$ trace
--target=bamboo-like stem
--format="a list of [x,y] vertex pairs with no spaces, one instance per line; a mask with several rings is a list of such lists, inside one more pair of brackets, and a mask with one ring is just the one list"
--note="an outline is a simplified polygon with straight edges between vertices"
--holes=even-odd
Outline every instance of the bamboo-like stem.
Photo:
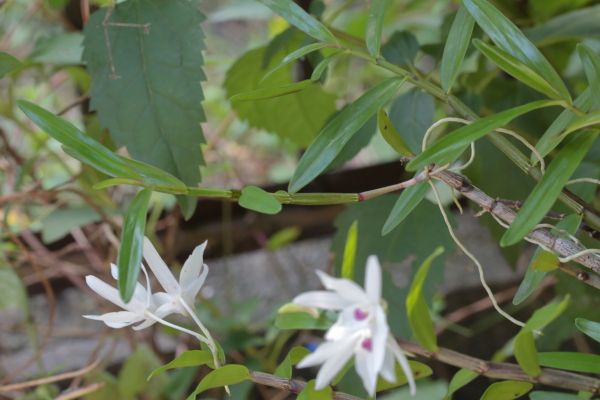
[[[497,201],[469,182],[468,178],[447,170],[436,173],[434,177],[442,181],[452,188],[458,191],[463,195],[477,204],[483,209],[508,224],[511,224],[516,217],[516,213],[509,207],[501,202]],[[580,244],[569,238],[560,237],[552,233],[551,229],[545,228],[538,228],[529,233],[527,237],[534,242],[544,247],[549,249],[562,257],[570,257],[580,253],[586,249]],[[595,273],[600,274],[600,259],[597,255],[588,253],[579,256],[573,259],[580,264],[590,269]],[[597,282],[588,277],[587,282]]]
[[[302,381],[293,379],[287,379],[266,373],[255,371],[250,371],[250,379],[255,383],[275,388],[295,394],[299,394],[303,390],[306,385],[306,383]],[[341,392],[333,392],[332,399],[339,400],[361,400],[360,398],[352,395]]]
[[495,379],[525,381],[569,390],[590,392],[594,394],[600,393],[600,380],[589,376],[570,372],[547,368],[542,368],[540,375],[534,377],[527,375],[517,364],[492,362],[483,360],[473,357],[445,348],[441,348],[435,353],[427,350],[416,343],[403,340],[397,341],[405,351],[430,359],[439,361],[445,364],[451,365],[456,367],[468,369],[484,376]]
[[576,278],[580,281],[600,290],[600,276],[593,273],[589,273],[569,264],[559,263],[559,269],[563,272],[572,276]]

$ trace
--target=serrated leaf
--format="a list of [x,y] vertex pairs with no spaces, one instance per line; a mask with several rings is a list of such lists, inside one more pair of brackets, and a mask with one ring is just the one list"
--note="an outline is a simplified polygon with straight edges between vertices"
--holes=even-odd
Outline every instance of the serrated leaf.
[[271,194],[256,186],[247,186],[242,189],[241,195],[238,202],[241,207],[262,213],[271,215],[276,214],[281,211],[282,207],[281,203]]
[[11,72],[21,66],[22,64],[18,59],[11,55],[5,52],[0,51],[0,80],[5,75]]
[[496,382],[488,387],[482,396],[480,400],[506,400],[517,399],[527,393],[533,388],[533,384],[528,382],[512,381],[504,381],[500,382]]
[[[405,375],[403,370],[399,363],[396,363],[395,366],[396,382],[392,383],[387,381],[379,376],[376,388],[376,392],[378,392],[395,388],[406,385],[408,382]],[[414,378],[416,380],[422,379],[426,377],[431,376],[433,372],[431,368],[427,365],[420,362],[410,360],[408,362]]]
[[442,88],[447,92],[449,92],[459,73],[469,45],[475,21],[463,6],[461,5],[454,19],[447,38],[441,62],[440,71],[440,77]]
[[373,0],[369,9],[365,39],[368,51],[374,57],[378,57],[379,55],[381,43],[381,37],[383,30],[383,26],[385,13],[390,3],[390,0]]
[[190,350],[184,352],[171,361],[153,370],[149,375],[147,379],[148,380],[169,370],[177,368],[206,365],[212,363],[213,357],[210,352],[201,350]]
[[530,376],[535,377],[540,375],[541,371],[537,357],[537,351],[532,331],[526,330],[519,333],[516,337],[514,344],[514,354],[517,361],[522,370]]
[[537,354],[540,365],[547,367],[587,373],[600,374],[600,355],[571,352],[542,352]]
[[487,0],[464,0],[463,4],[470,14],[497,46],[536,72],[556,90],[560,94],[563,99],[570,101],[570,94],[564,83],[558,74],[541,53],[510,20],[501,13]]
[[126,214],[122,232],[118,255],[118,287],[120,295],[126,304],[132,298],[139,274],[142,256],[142,251],[146,220],[146,216],[152,191],[148,189],[144,189],[138,192],[130,204]]
[[586,45],[580,43],[577,46],[577,51],[582,62],[589,85],[592,102],[596,107],[600,105],[600,56]]
[[412,33],[405,31],[395,31],[381,49],[381,53],[384,58],[390,62],[397,65],[412,65],[419,48],[419,44]]
[[448,400],[452,399],[453,394],[457,391],[471,382],[479,376],[476,372],[466,369],[461,369],[455,373],[450,382],[448,386],[448,391],[443,400]]
[[337,41],[334,35],[323,25],[316,19],[305,11],[298,5],[291,0],[259,0],[274,12],[282,17],[289,23],[310,36],[323,42],[336,43]]
[[435,105],[433,97],[424,91],[415,89],[407,92],[403,94],[394,100],[391,106],[389,115],[393,125],[396,129],[413,154],[418,154],[421,150],[422,140],[426,131],[432,125],[435,112]]
[[[543,158],[561,143],[557,138],[564,130],[577,117],[574,113],[567,109],[564,109],[548,128],[537,142],[535,147]],[[574,100],[574,106],[584,112],[589,112],[593,106],[590,89],[588,88]],[[539,161],[536,155],[532,153],[531,160],[534,165]]]
[[234,384],[242,382],[250,378],[250,372],[244,365],[229,364],[209,372],[204,378],[203,378],[195,389],[185,400],[194,400],[201,393],[207,390]]
[[544,217],[553,205],[565,184],[579,165],[596,138],[597,133],[581,132],[572,136],[570,140],[559,152],[549,165],[544,175],[531,192],[508,229],[504,234],[500,242],[501,246],[508,246],[516,243],[529,233]]
[[585,334],[600,343],[600,323],[589,320],[582,318],[575,318],[575,324],[578,329]]
[[366,92],[358,99],[336,115],[323,128],[315,140],[308,148],[300,160],[289,185],[289,192],[294,193],[300,190],[327,168],[353,136],[377,111],[381,107],[391,99],[404,80],[392,78],[383,81]]
[[476,48],[501,69],[523,83],[553,99],[561,99],[562,95],[537,73],[519,60],[497,47],[491,46],[480,40],[476,39],[473,42]]
[[432,319],[423,294],[423,287],[433,260],[445,251],[442,247],[438,247],[422,264],[419,268],[411,284],[406,301],[406,309],[409,323],[416,339],[423,347],[432,352],[438,351],[437,343],[437,339]]
[[309,381],[301,392],[297,395],[297,400],[332,400],[333,392],[330,386],[327,386],[321,390],[315,390],[316,381],[314,379]]
[[108,175],[118,177],[124,177],[132,179],[141,180],[141,176],[133,171],[122,158],[82,132],[69,122],[34,104],[20,99],[17,103],[20,109],[40,128],[53,138],[61,143],[73,151],[79,160]]
[[425,182],[420,182],[403,190],[397,200],[383,226],[381,234],[385,236],[400,224],[419,204],[425,197],[430,186]]
[[416,157],[407,165],[406,170],[415,171],[426,166],[431,163],[437,163],[441,165],[451,162],[458,158],[463,151],[473,142],[484,136],[490,132],[507,124],[514,119],[524,114],[541,108],[553,106],[561,104],[561,101],[551,100],[539,100],[494,114],[487,117],[478,119],[473,122],[447,134],[432,144],[424,151]]
[[279,364],[274,372],[274,375],[282,378],[289,379],[292,377],[292,367],[309,354],[311,353],[306,347],[298,346],[294,346],[288,353],[282,362]]
[[399,154],[406,156],[413,156],[413,154],[404,141],[401,136],[395,128],[392,122],[383,108],[379,108],[377,119],[377,124],[380,132],[383,137],[388,144]]
[[356,255],[356,251],[358,236],[358,221],[354,221],[350,227],[347,234],[346,241],[344,248],[342,265],[341,272],[341,277],[347,279],[352,280],[354,276],[355,261]]
[[[132,157],[160,168],[175,176],[189,186],[196,186],[200,180],[200,167],[203,162],[200,146],[205,142],[200,125],[205,119],[201,104],[203,97],[201,82],[205,77],[202,71],[203,61],[204,37],[200,25],[204,17],[195,4],[184,0],[176,0],[165,2],[161,0],[130,0],[116,5],[112,11],[107,29],[110,52],[108,51],[103,23],[107,10],[101,9],[95,12],[86,25],[83,56],[92,79],[91,98],[91,108],[97,111],[101,125],[108,129],[114,141],[119,145],[126,146]],[[191,215],[195,206],[195,198],[179,197],[179,202],[186,217]],[[111,22],[135,24],[133,27],[110,26]]]
[[[335,96],[324,91],[321,86],[317,84],[311,85],[306,82],[306,87],[302,90],[282,97],[257,101],[233,102],[232,105],[239,118],[248,122],[251,126],[267,130],[302,147],[307,146],[320,130],[327,119],[335,110]],[[292,77],[292,65],[288,64],[274,72],[267,78],[263,80],[266,73],[283,58],[286,48],[279,49],[271,58],[267,65],[263,65],[266,49],[262,47],[249,51],[240,57],[228,70],[224,84],[227,92],[227,96],[231,97],[241,93],[293,84]]]

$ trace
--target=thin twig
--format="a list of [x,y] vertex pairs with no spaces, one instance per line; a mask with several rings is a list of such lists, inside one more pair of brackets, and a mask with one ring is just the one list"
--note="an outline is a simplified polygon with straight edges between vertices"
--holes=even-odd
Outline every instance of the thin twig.
[[[281,378],[270,374],[256,371],[250,371],[250,379],[256,383],[296,394],[300,393],[306,385],[306,383],[298,380]],[[360,400],[360,398],[352,395],[340,392],[333,392],[332,396],[331,398],[335,400]]]
[[100,382],[96,383],[93,383],[84,387],[78,388],[79,389],[70,390],[58,396],[55,400],[70,400],[82,398],[84,396],[99,390],[105,386],[105,382]]

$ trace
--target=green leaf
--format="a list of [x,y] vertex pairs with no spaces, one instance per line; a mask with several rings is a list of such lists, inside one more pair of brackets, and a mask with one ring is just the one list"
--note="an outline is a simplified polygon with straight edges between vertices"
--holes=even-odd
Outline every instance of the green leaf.
[[281,203],[271,194],[256,186],[245,186],[242,190],[239,200],[239,205],[244,208],[262,213],[271,215],[279,213],[281,211],[282,207]]
[[537,73],[519,60],[497,47],[491,46],[480,40],[476,39],[474,41],[475,47],[501,69],[514,77],[519,81],[523,83],[553,99],[562,99],[562,95]]
[[466,369],[461,369],[455,373],[450,382],[448,386],[448,390],[444,400],[451,400],[454,393],[471,382],[479,376],[476,372]]
[[381,40],[381,35],[382,35],[384,19],[386,11],[390,4],[390,0],[373,0],[369,9],[365,39],[368,51],[374,57],[378,57],[380,52]]
[[[324,91],[320,85],[306,83],[303,90],[280,97],[258,101],[236,101],[231,103],[239,118],[248,122],[251,126],[267,130],[301,147],[307,147],[326,121],[335,110],[335,96]],[[293,64],[287,64],[264,79],[266,72],[281,61],[286,53],[287,48],[280,49],[272,56],[268,65],[263,65],[266,49],[262,47],[250,51],[239,57],[227,72],[224,85],[228,96],[232,97],[240,93],[246,93],[267,88],[280,87],[293,84]]]
[[0,297],[0,311],[9,310],[18,310],[23,313],[24,318],[28,313],[28,299],[24,284],[18,275],[6,262],[3,257],[0,257],[0,293],[3,293]]
[[142,256],[143,241],[146,221],[146,216],[152,191],[148,189],[143,189],[137,193],[128,208],[123,227],[118,255],[118,286],[120,295],[126,304],[132,298],[139,274]]
[[81,161],[108,175],[116,177],[123,177],[140,180],[141,176],[132,170],[127,164],[123,158],[114,153],[104,146],[79,130],[69,122],[34,104],[26,101],[20,100],[17,104],[23,112],[40,128],[53,138],[58,141],[71,150],[77,157]]
[[311,353],[306,347],[298,346],[294,346],[288,353],[284,359],[279,365],[274,372],[274,375],[282,378],[289,379],[292,377],[292,367],[302,360],[306,356]]
[[309,381],[301,392],[297,395],[297,400],[332,400],[333,392],[330,386],[328,386],[321,390],[317,391],[315,388],[316,381],[314,379]]
[[160,393],[166,382],[166,378],[162,376],[148,383],[147,378],[149,372],[161,365],[159,359],[147,345],[142,344],[137,346],[134,352],[128,356],[124,364],[120,369],[117,383],[120,395],[119,398],[126,399],[135,399],[144,393]]
[[284,228],[278,231],[269,237],[266,244],[266,248],[271,251],[275,251],[284,247],[295,241],[299,237],[301,233],[301,229],[296,226],[289,226],[291,227]]
[[484,136],[490,132],[507,124],[514,119],[526,113],[542,108],[561,104],[561,101],[551,100],[541,100],[532,102],[482,118],[449,133],[437,140],[416,157],[407,165],[406,170],[415,171],[432,163],[437,163],[441,165],[454,161],[471,143]]
[[91,223],[101,221],[102,217],[91,206],[71,206],[67,208],[59,208],[54,210],[42,219],[42,228],[41,233],[43,242],[48,244],[61,239],[68,234],[74,229]]
[[474,25],[474,20],[464,7],[461,5],[454,19],[447,38],[441,62],[440,71],[440,76],[442,87],[446,92],[449,92],[459,73],[468,48]]
[[481,400],[506,400],[517,399],[527,393],[533,388],[533,384],[528,382],[512,381],[504,381],[500,382],[497,382],[489,386],[481,397]]
[[[204,17],[195,3],[183,0],[165,1],[159,0],[131,0],[116,5],[108,22],[133,23],[133,27],[108,26],[108,45],[103,24],[107,9],[100,9],[93,14],[85,28],[84,52],[83,56],[92,79],[91,98],[91,108],[97,111],[101,126],[108,129],[115,143],[126,147],[132,157],[153,165],[175,176],[189,186],[196,186],[200,180],[200,166],[204,163],[200,147],[204,142],[201,125],[205,118],[201,105],[203,98],[201,83],[205,78],[202,70],[203,62],[204,38],[201,27]],[[185,216],[190,216],[194,209],[196,200],[190,197],[180,197],[178,200]]]
[[575,318],[575,324],[578,329],[585,334],[600,343],[600,323],[592,321],[582,318]]
[[[376,119],[374,115],[359,129],[345,145],[328,167],[326,171],[334,170],[342,167],[347,162],[352,159],[364,148],[370,143],[377,130],[376,125]],[[337,114],[342,111],[338,111],[334,116]]]
[[[299,59],[313,52],[330,46],[326,43],[312,43],[293,51],[284,57],[281,63],[267,73],[262,79],[266,79],[272,74],[290,63]],[[312,79],[313,81],[316,79]]]
[[[395,388],[406,385],[408,382],[404,373],[404,372],[399,363],[396,363],[395,368],[396,380],[397,381],[393,383],[389,382],[382,378],[378,378],[376,389],[376,392],[378,392]],[[410,360],[408,362],[414,378],[416,380],[418,380],[432,375],[433,371],[429,366],[420,362]]]
[[533,377],[539,376],[541,372],[537,356],[537,351],[532,331],[525,330],[519,333],[516,337],[514,344],[514,355],[519,365],[523,370],[524,372]]
[[391,106],[389,115],[393,125],[396,129],[413,154],[418,154],[421,150],[422,140],[426,131],[432,125],[435,112],[435,105],[433,97],[424,91],[415,89],[407,92],[403,94],[393,101]]
[[537,391],[529,393],[529,399],[532,400],[582,400],[582,398],[577,395],[561,392]]
[[11,72],[21,66],[22,64],[18,59],[9,54],[5,52],[0,51],[0,80],[5,75]]
[[529,331],[534,332],[542,330],[542,329],[553,321],[564,312],[571,298],[567,295],[560,301],[554,301],[535,311],[533,315],[527,320],[525,327],[522,328],[522,331]]
[[145,184],[147,184],[154,188],[167,191],[174,194],[182,194],[187,193],[188,190],[186,185],[180,180],[166,171],[152,165],[133,159],[122,157],[123,162],[130,167],[133,171],[141,176]]
[[587,79],[589,84],[591,97],[593,104],[600,106],[600,56],[590,48],[583,44],[577,44],[577,51],[582,62]]
[[569,135],[574,132],[582,129],[591,127],[600,123],[600,111],[594,111],[596,112],[591,112],[585,115],[579,116],[574,118],[571,122],[559,136],[555,138],[555,141],[559,143],[563,140]]
[[[562,131],[576,118],[575,114],[566,108],[553,122],[538,141],[535,147],[543,158],[550,153],[560,142],[557,138]],[[590,89],[588,88],[574,100],[574,106],[584,112],[589,112],[593,106]],[[532,153],[531,160],[534,165],[539,161],[535,154]]]
[[593,37],[597,38],[600,37],[600,25],[597,23],[600,18],[600,5],[594,5],[594,6],[583,8],[559,15],[552,19],[526,30],[525,33],[528,38],[539,45],[548,45],[563,41],[577,41]]
[[321,313],[320,318],[315,318],[311,315],[305,312],[286,312],[277,314],[274,325],[279,329],[286,330],[326,330],[332,325],[334,321],[327,317],[327,313]]
[[192,400],[196,399],[196,396],[205,391],[211,389],[239,383],[249,379],[250,375],[249,369],[242,365],[233,364],[229,364],[209,372],[203,379],[202,379],[196,388],[185,400]]
[[357,131],[362,127],[377,110],[391,99],[404,80],[394,79],[387,79],[372,88],[330,120],[321,131],[316,139],[308,148],[300,160],[296,170],[289,185],[289,192],[294,193],[300,190],[327,168]]
[[355,263],[357,242],[358,236],[358,221],[354,221],[350,227],[347,234],[346,243],[345,242],[343,257],[341,273],[341,277],[347,279],[352,280],[354,276]]
[[420,182],[403,190],[393,207],[382,229],[381,234],[385,236],[400,224],[414,210],[425,197],[430,186],[425,182]]
[[478,24],[492,40],[497,46],[536,72],[556,90],[560,94],[563,99],[570,101],[570,94],[564,83],[558,74],[540,52],[510,20],[503,15],[487,0],[464,0],[463,4]]
[[31,61],[42,64],[67,65],[78,65],[82,64],[82,47],[83,35],[78,32],[70,32],[68,33],[63,32],[44,37],[37,41],[32,52],[28,57]]
[[380,108],[378,112],[377,121],[378,128],[386,142],[399,154],[406,156],[413,156],[413,154],[404,141],[401,136],[395,128],[392,122],[383,108]]
[[290,94],[299,92],[314,84],[315,83],[311,79],[279,86],[261,88],[248,92],[239,93],[235,95],[230,99],[232,102],[239,101],[250,101],[270,99]]
[[544,217],[553,205],[565,184],[579,165],[596,138],[597,133],[582,132],[574,135],[571,139],[559,152],[549,165],[545,173],[526,200],[508,229],[504,234],[500,242],[501,246],[508,246],[516,243],[529,233]]
[[546,275],[546,272],[539,271],[533,268],[533,263],[539,256],[545,252],[545,251],[540,248],[537,248],[534,254],[523,279],[520,284],[519,287],[512,300],[513,304],[517,305],[521,303],[530,296],[533,292],[539,285],[542,281]]
[[289,23],[310,36],[322,42],[337,43],[337,40],[333,34],[323,25],[316,19],[291,0],[259,0],[274,12],[282,17]]
[[388,61],[397,65],[412,65],[419,49],[419,44],[413,34],[406,31],[395,31],[386,43],[382,46],[381,51],[382,56]]
[[212,363],[213,359],[211,352],[200,350],[190,350],[184,352],[180,355],[168,363],[157,368],[152,371],[146,379],[149,380],[156,376],[161,374],[171,369],[205,365]]
[[436,334],[430,314],[423,292],[423,287],[433,260],[444,252],[443,247],[437,247],[433,253],[425,260],[419,268],[412,282],[406,301],[406,309],[409,323],[416,339],[423,347],[432,352],[436,352],[438,350]]
[[324,72],[332,61],[340,54],[340,51],[337,51],[332,54],[326,57],[317,64],[312,73],[310,79],[315,82],[320,80]]
[[543,352],[538,354],[539,363],[544,366],[554,368],[587,373],[600,374],[600,355],[579,353],[575,352]]

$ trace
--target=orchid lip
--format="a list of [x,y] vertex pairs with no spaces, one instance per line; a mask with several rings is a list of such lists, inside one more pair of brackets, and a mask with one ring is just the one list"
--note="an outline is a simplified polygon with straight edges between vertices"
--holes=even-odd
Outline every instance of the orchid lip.
[[368,312],[361,310],[363,309],[357,308],[354,311],[354,318],[359,321],[361,321],[367,318],[369,314],[368,313]]
[[370,338],[365,338],[361,343],[361,347],[366,350],[368,351],[372,351],[372,339]]

